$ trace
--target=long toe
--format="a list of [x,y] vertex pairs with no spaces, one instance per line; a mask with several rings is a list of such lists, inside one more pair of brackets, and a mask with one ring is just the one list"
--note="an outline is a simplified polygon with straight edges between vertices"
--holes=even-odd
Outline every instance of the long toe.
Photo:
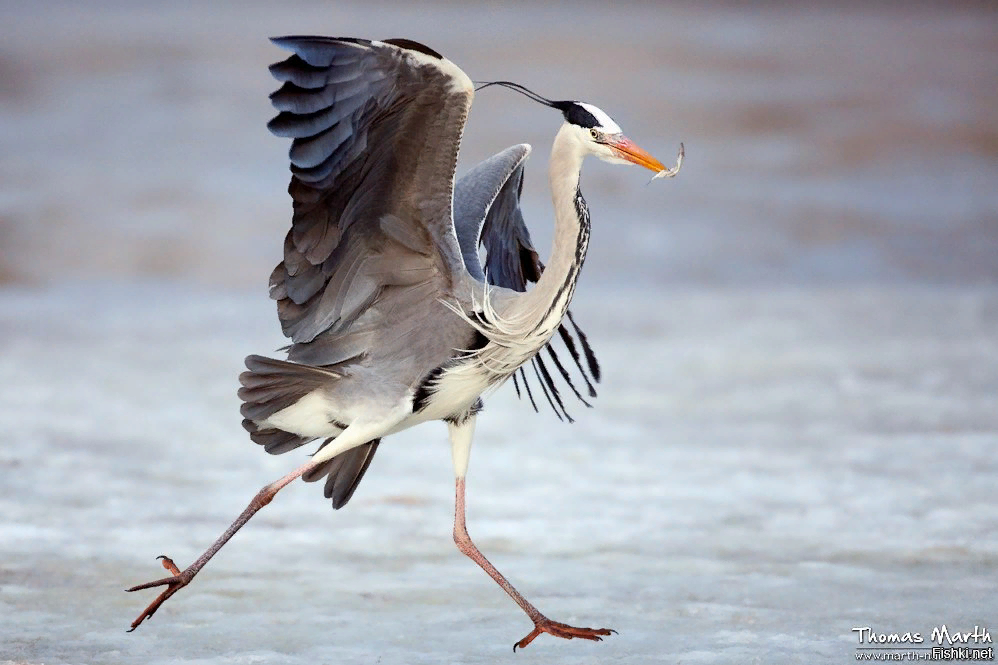
[[164,555],[159,557],[164,568],[173,573],[173,576],[134,586],[125,590],[131,592],[161,586],[167,587],[132,623],[128,632],[132,632],[145,620],[152,617],[162,604],[174,594],[189,583],[193,576],[186,571],[181,572],[170,558]]
[[535,622],[534,630],[524,638],[515,644],[513,648],[514,652],[519,648],[525,648],[540,634],[545,633],[565,639],[579,638],[594,641],[602,641],[603,637],[616,633],[614,630],[605,628],[588,628],[576,627],[542,618]]
[[152,617],[162,604],[181,588],[187,584],[185,583],[170,584],[167,589],[162,592],[132,623],[128,632],[132,632],[145,620]]
[[172,574],[173,576],[134,586],[125,590],[128,592],[132,592],[152,587],[178,584],[182,587],[189,582],[189,578],[185,581],[182,577],[182,573],[171,558],[165,555],[161,555],[156,557],[164,568]]
[[176,575],[169,577],[133,586],[125,590],[127,592],[132,592],[159,586],[168,586],[178,584],[183,586],[183,581],[180,575]]

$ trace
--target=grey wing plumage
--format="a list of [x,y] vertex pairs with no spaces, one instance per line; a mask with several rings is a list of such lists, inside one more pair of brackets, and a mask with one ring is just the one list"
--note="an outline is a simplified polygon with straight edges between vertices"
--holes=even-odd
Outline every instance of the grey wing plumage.
[[[544,268],[532,243],[518,203],[522,192],[524,163],[530,151],[529,145],[521,144],[509,148],[482,162],[458,180],[455,186],[454,221],[462,253],[468,272],[479,280],[518,291],[525,291],[528,283],[537,282]],[[600,367],[584,333],[576,324],[570,309],[566,317],[572,329],[563,322],[558,328],[558,335],[582,376],[589,397],[596,397],[594,382],[598,383],[601,376]],[[532,359],[533,371],[543,393],[557,416],[572,421],[554,379],[541,352]],[[576,386],[553,346],[549,341],[545,350],[558,372],[575,395],[585,406],[591,406]],[[515,390],[520,397],[521,384],[536,412],[537,408],[525,370],[522,366],[513,377]],[[478,249],[483,244],[487,252],[485,266],[481,266]]]
[[405,40],[371,41],[351,38],[285,37],[272,40],[295,54],[271,67],[271,74],[285,84],[270,97],[280,113],[267,125],[274,134],[294,139],[290,150],[292,178],[289,191],[294,201],[293,223],[285,241],[284,258],[271,275],[270,285],[284,332],[296,344],[308,343],[324,332],[343,332],[363,314],[384,287],[420,284],[438,277],[442,288],[452,284],[464,267],[452,221],[453,176],[462,132],[473,94],[471,82],[457,67],[426,47]]
[[[378,41],[350,38],[284,37],[272,41],[294,54],[269,69],[283,85],[270,97],[279,114],[267,125],[274,134],[292,139],[290,154],[292,177],[288,191],[293,199],[292,227],[285,238],[283,259],[270,276],[270,295],[276,300],[283,333],[292,340],[288,363],[251,356],[241,377],[244,423],[253,440],[277,455],[310,441],[275,428],[260,429],[255,423],[308,392],[312,373],[359,358],[408,332],[400,319],[385,316],[395,302],[413,308],[436,302],[466,276],[452,219],[454,173],[461,137],[473,94],[472,82],[460,69],[426,46],[405,39]],[[325,494],[338,509],[349,500],[370,464],[379,442],[375,440],[331,459],[308,474],[307,482],[326,476]]]
[[[530,152],[530,146],[526,144],[512,146],[480,163],[458,180],[455,186],[454,205],[455,227],[464,262],[469,273],[480,282],[486,280],[479,256],[483,228],[491,210],[493,218],[501,214],[504,218],[512,212],[507,204],[511,197],[502,194],[516,173],[522,174],[523,165]],[[503,211],[492,210],[494,205],[504,207]],[[518,196],[512,201],[518,212]]]

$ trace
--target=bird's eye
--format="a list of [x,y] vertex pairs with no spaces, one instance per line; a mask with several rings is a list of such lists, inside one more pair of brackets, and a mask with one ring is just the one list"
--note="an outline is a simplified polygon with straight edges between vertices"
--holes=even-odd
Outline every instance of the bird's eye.
[[590,131],[591,136],[594,140],[598,140],[600,136],[600,134],[598,130],[594,128],[593,127]]

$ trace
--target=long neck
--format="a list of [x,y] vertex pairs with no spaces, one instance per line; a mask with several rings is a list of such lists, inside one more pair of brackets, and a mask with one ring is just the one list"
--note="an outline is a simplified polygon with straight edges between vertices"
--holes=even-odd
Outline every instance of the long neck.
[[587,252],[590,230],[588,209],[579,189],[579,179],[584,153],[569,125],[565,123],[555,138],[550,159],[549,178],[555,215],[555,222],[551,256],[536,286],[524,295],[524,311],[530,311],[539,327],[553,331],[559,324],[573,294],[578,275]]

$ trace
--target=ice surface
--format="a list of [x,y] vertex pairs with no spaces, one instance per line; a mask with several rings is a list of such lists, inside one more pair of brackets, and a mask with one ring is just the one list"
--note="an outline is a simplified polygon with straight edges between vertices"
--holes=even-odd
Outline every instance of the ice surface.
[[[220,3],[0,1],[0,532],[0,665],[231,663],[838,663],[854,660],[855,626],[896,632],[993,625],[998,612],[998,175],[996,10],[985,3],[669,3],[501,3],[259,2]],[[498,567],[552,619],[619,630],[602,645],[542,638],[514,657],[509,648],[531,628],[518,607],[451,543],[452,476],[444,426],[431,423],[388,439],[349,506],[334,513],[316,485],[293,484],[253,520],[197,578],[132,635],[124,630],[155,594],[121,589],[164,575],[154,556],[164,553],[187,565],[225,528],[258,488],[304,461],[305,451],[270,458],[239,427],[236,380],[244,356],[284,345],[265,286],[288,226],[286,142],[268,135],[270,63],[284,56],[265,37],[298,33],[414,38],[446,54],[477,80],[518,80],[548,97],[586,100],[606,109],[643,148],[663,159],[683,140],[689,154],[680,177],[648,187],[640,171],[587,162],[581,182],[594,216],[592,243],[574,307],[607,372],[595,410],[575,409],[575,426],[533,413],[506,388],[490,399],[479,423],[468,486],[470,532]],[[491,88],[478,94],[462,146],[460,170],[516,142],[533,144],[524,193],[525,216],[542,250],[551,231],[545,158],[560,118],[511,92]]]
[[[535,415],[504,386],[481,415],[469,478],[469,529],[483,550],[537,606],[557,620],[616,628],[621,633],[598,645],[542,637],[514,659],[526,663],[837,663],[852,659],[857,626],[896,631],[993,624],[998,553],[995,450],[998,430],[998,292],[972,289],[682,290],[622,294],[591,287],[577,298],[578,319],[586,326],[607,372],[594,410],[577,410],[577,424],[562,425],[549,413]],[[509,647],[531,628],[523,613],[451,543],[452,476],[444,426],[430,423],[387,440],[349,506],[334,513],[317,486],[295,482],[229,543],[192,584],[131,635],[124,630],[154,593],[125,594],[122,588],[164,575],[154,557],[166,552],[184,566],[217,536],[259,488],[303,461],[304,452],[270,458],[248,440],[238,423],[235,379],[243,356],[281,345],[271,305],[262,294],[226,294],[177,287],[108,285],[0,292],[0,385],[5,386],[0,455],[0,655],[20,663],[487,663],[513,658]]]

